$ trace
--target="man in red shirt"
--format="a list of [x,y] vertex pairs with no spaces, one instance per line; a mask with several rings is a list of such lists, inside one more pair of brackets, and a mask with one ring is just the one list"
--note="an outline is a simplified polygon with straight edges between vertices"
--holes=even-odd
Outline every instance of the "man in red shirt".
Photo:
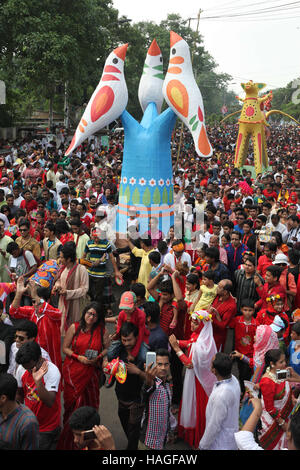
[[61,375],[57,367],[52,363],[47,361],[42,357],[40,346],[35,342],[26,342],[18,351],[16,357],[16,363],[20,365],[17,370],[16,377],[18,384],[18,401],[23,402],[35,415],[39,423],[39,431],[40,435],[39,444],[39,450],[55,450],[60,431],[61,409]]
[[61,337],[60,333],[61,317],[61,311],[58,309],[53,307],[47,302],[49,293],[47,288],[38,287],[34,281],[30,281],[30,294],[33,302],[33,306],[27,306],[21,307],[20,304],[23,294],[27,291],[28,287],[24,285],[24,276],[19,276],[17,283],[17,290],[9,311],[9,315],[14,319],[26,318],[35,323],[38,327],[38,334],[36,340],[40,346],[48,352],[52,362],[61,370],[62,363],[61,352]]
[[257,271],[264,279],[265,277],[267,268],[273,264],[273,260],[275,259],[276,251],[277,253],[277,248],[276,244],[271,242],[267,242],[264,246],[264,254],[259,257],[257,267]]
[[218,284],[217,291],[217,295],[208,311],[213,315],[213,333],[217,349],[220,352],[224,351],[225,343],[226,343],[227,331],[230,325],[231,321],[237,312],[237,308],[236,301],[231,293],[232,288],[232,284],[231,280],[227,279],[222,279]]
[[286,308],[286,290],[281,285],[279,281],[281,274],[281,270],[277,265],[272,265],[267,268],[265,278],[265,284],[262,283],[258,276],[254,275],[254,281],[256,285],[256,290],[260,298],[256,303],[255,306],[256,309],[266,309],[268,305],[267,298],[278,294],[284,300]]
[[263,195],[267,198],[271,197],[275,199],[276,201],[278,196],[276,192],[273,188],[273,184],[272,183],[268,183],[263,191]]
[[33,210],[37,210],[37,201],[32,198],[32,195],[30,190],[28,189],[23,192],[24,200],[21,202],[20,207],[21,209],[25,209],[28,216]]

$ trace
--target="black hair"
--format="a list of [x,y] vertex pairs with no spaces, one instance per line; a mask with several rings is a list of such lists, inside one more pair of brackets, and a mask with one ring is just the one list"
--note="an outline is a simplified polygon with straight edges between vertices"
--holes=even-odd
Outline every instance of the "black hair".
[[283,240],[281,232],[277,231],[273,231],[275,232],[272,232],[272,238],[273,236],[276,240],[277,247],[279,247],[283,244]]
[[298,335],[300,335],[300,320],[299,320],[291,326],[291,331],[293,331]]
[[202,278],[204,278],[204,277],[210,280],[215,281],[215,272],[213,270],[209,269],[209,270],[203,272],[202,274]]
[[255,266],[256,264],[256,260],[255,256],[249,255],[247,255],[247,260],[245,261],[248,261]]
[[12,242],[8,243],[8,244],[6,248],[6,252],[10,254],[12,254],[15,250],[19,249],[19,245],[15,242]]
[[51,220],[47,221],[44,227],[44,228],[48,228],[47,229],[55,234],[56,230],[56,228],[55,224],[51,221],[49,221]]
[[151,237],[147,236],[149,237],[143,238],[141,238],[141,242],[143,242],[145,246],[150,247],[152,246],[152,241]]
[[65,259],[69,259],[72,261],[70,262],[75,262],[77,258],[76,255],[76,246],[74,242],[73,241],[69,241],[64,244],[61,250],[62,253]]
[[19,222],[19,229],[22,226],[26,226],[29,230],[30,226],[30,223],[28,219],[24,218],[22,218]]
[[157,246],[157,248],[160,253],[165,252],[168,248],[167,242],[163,240],[159,240]]
[[267,221],[267,217],[263,214],[261,214],[257,216],[257,220],[258,219],[264,223],[268,222]]
[[156,264],[159,264],[161,260],[161,254],[157,251],[153,251],[148,254],[149,261],[150,260]]
[[294,248],[292,248],[288,250],[288,255],[287,253],[288,258],[292,263],[296,265],[299,264],[300,256],[300,252]]
[[156,350],[156,356],[164,357],[168,357],[169,361],[170,359],[170,354],[167,349],[160,348]]
[[205,251],[205,256],[210,257],[208,258],[212,258],[216,261],[214,262],[219,262],[220,257],[220,253],[218,248],[216,247],[208,247]]
[[63,234],[69,233],[70,232],[70,228],[66,220],[62,219],[58,219],[55,224],[56,230],[56,235],[59,236]]
[[91,334],[100,323],[103,327],[105,323],[105,312],[101,304],[95,301],[93,301],[86,305],[82,312],[82,314],[80,320],[80,326],[82,330],[85,329],[86,325],[85,320],[85,314],[86,314],[88,310],[93,309],[95,310],[97,315],[97,319],[93,326],[92,325]]
[[24,344],[23,344],[18,351],[15,359],[17,364],[21,364],[23,366],[31,361],[38,361],[41,356],[41,349],[38,343],[34,342],[28,342]]
[[229,354],[224,353],[220,352],[217,352],[213,361],[212,364],[220,376],[224,378],[230,376],[232,369],[233,362],[229,355]]
[[246,298],[241,301],[241,308],[245,307],[250,308],[254,310],[255,309],[254,304],[255,303],[254,300],[250,299],[251,298]]
[[141,298],[145,297],[146,293],[146,289],[144,285],[145,284],[139,283],[135,283],[131,285],[130,289],[137,297],[141,297]]
[[50,299],[51,295],[51,291],[50,287],[38,286],[37,289],[37,293],[38,297],[42,298],[43,300],[48,301]]
[[235,228],[234,227],[234,223],[232,221],[228,220],[223,223],[223,227],[227,227],[231,229]]
[[275,364],[279,360],[283,353],[281,349],[269,349],[265,354],[265,370],[270,366],[271,362]]
[[28,338],[36,338],[38,334],[38,329],[37,325],[33,322],[27,319],[20,319],[18,322],[16,328],[15,326],[16,331],[21,331],[26,332]]
[[131,322],[124,322],[121,327],[120,330],[120,337],[128,337],[132,332],[135,337],[139,336],[138,335],[139,331],[137,326]]
[[163,281],[159,284],[159,290],[162,292],[170,294],[174,294],[172,279],[168,279]]
[[81,218],[73,218],[70,222],[70,226],[74,225],[73,226],[81,227],[82,223],[80,219]]
[[198,290],[200,287],[199,275],[191,273],[187,275],[186,280],[188,283],[192,284],[196,284],[196,289]]
[[237,231],[233,231],[231,235],[237,235],[241,241],[242,236],[241,232]]
[[272,273],[270,274],[278,280],[279,280],[280,276],[282,271],[280,267],[275,265],[270,265],[272,266],[268,266],[266,269],[267,272]]
[[215,215],[217,211],[216,207],[213,205],[207,205],[205,211],[205,212],[209,211],[213,213]]
[[95,426],[100,424],[100,417],[98,412],[95,408],[87,406],[82,406],[84,407],[77,408],[71,415],[69,419],[69,424],[70,428],[74,431],[86,431],[91,429]]
[[253,221],[250,219],[246,219],[243,223],[243,225],[248,225],[251,229],[253,226]]
[[13,375],[6,373],[1,373],[0,376],[0,396],[5,395],[9,401],[13,401],[15,400],[18,387],[17,381]]
[[265,247],[268,247],[271,252],[275,253],[277,250],[277,245],[273,242],[267,242],[265,245]]
[[156,324],[157,323],[159,322],[160,316],[160,307],[158,303],[157,302],[147,301],[143,306],[144,311],[146,315],[146,317],[150,316],[151,318],[151,322]]
[[212,224],[213,227],[222,227],[221,222],[217,220],[215,220]]

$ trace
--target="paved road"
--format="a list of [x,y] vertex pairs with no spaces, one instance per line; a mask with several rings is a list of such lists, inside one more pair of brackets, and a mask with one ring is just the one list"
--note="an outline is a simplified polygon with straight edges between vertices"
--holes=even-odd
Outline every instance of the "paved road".
[[[108,427],[114,437],[116,444],[116,448],[119,450],[125,450],[127,445],[127,440],[118,417],[117,410],[118,409],[117,400],[114,388],[107,389],[102,386],[100,393],[100,406],[99,411],[102,424]],[[167,444],[166,449],[175,450],[182,450],[191,449],[185,442],[180,439],[175,444]],[[124,292],[124,285],[121,291],[119,287],[114,288],[114,294],[116,299],[115,310],[118,311],[117,309],[121,292]],[[225,348],[225,352],[232,352],[232,345],[231,347],[232,336],[231,331],[228,336],[228,340]],[[113,326],[108,323],[108,329],[110,332],[114,331]],[[236,368],[234,365],[234,372],[236,376]]]

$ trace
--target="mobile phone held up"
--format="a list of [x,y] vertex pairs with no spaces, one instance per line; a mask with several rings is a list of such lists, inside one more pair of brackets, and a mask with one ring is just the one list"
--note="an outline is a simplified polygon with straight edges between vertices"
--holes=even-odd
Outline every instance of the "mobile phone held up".
[[83,440],[86,441],[96,439],[96,436],[94,431],[92,430],[87,430],[89,431],[84,431],[83,434]]
[[148,351],[146,354],[146,370],[149,366],[149,365],[153,364],[152,367],[154,367],[156,363],[156,353],[154,352]]

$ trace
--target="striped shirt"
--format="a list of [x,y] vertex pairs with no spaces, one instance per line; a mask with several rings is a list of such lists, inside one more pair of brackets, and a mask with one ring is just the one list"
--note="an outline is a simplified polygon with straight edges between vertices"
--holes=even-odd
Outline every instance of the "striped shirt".
[[4,420],[0,412],[0,439],[12,446],[13,449],[20,450],[38,450],[39,446],[39,425],[36,417],[32,411],[26,406],[20,403],[14,411],[12,411]]
[[109,253],[111,253],[112,249],[110,244],[108,240],[103,239],[97,244],[92,240],[88,241],[85,248],[85,252],[89,261],[94,262],[101,260],[100,264],[98,266],[87,268],[88,274],[94,277],[104,277],[106,274],[106,264],[108,257]]

